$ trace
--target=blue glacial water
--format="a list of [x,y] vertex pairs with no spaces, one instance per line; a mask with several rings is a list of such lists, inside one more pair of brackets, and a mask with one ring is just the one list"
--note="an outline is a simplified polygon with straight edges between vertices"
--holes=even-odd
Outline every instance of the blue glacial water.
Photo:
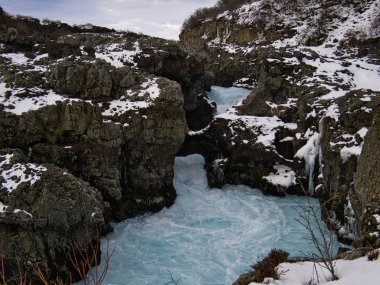
[[212,88],[211,86],[211,91],[207,93],[209,98],[217,104],[217,114],[221,114],[226,112],[227,109],[241,101],[247,97],[252,90],[243,88],[234,87],[226,88],[217,86],[213,86]]
[[[182,285],[210,285],[231,284],[241,274],[246,272],[253,263],[273,248],[282,248],[297,256],[314,251],[308,232],[297,222],[299,203],[306,203],[306,198],[293,196],[284,198],[265,196],[258,190],[243,186],[226,186],[221,189],[209,189],[205,172],[203,168],[204,160],[199,154],[176,158],[174,184],[178,194],[177,200],[173,206],[156,214],[136,218],[114,225],[114,232],[108,236],[109,248],[115,247],[115,252],[111,259],[109,271],[104,284],[153,285],[165,285],[170,281],[170,273]],[[103,251],[106,249],[107,242],[104,238],[102,242]],[[318,201],[312,200],[313,204],[318,208]]]

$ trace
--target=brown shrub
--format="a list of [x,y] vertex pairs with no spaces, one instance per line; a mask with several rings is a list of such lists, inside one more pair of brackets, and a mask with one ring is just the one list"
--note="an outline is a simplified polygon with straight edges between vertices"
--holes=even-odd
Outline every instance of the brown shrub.
[[374,250],[370,252],[369,252],[367,256],[368,261],[374,261],[378,259],[380,255],[380,250]]
[[279,249],[272,249],[266,256],[251,266],[252,271],[246,274],[241,275],[238,280],[233,283],[233,285],[247,285],[253,282],[262,283],[265,278],[271,278],[278,279],[281,274],[276,268],[280,263],[287,261],[289,253],[283,250]]

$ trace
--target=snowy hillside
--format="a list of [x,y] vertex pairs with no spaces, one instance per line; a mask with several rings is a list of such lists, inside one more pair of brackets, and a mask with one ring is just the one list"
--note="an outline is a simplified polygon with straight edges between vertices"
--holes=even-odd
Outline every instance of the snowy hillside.
[[[262,45],[276,42],[282,45],[319,44],[323,42],[336,45],[342,41],[350,39],[363,40],[380,37],[380,25],[379,16],[380,2],[376,0],[354,1],[350,0],[344,1],[332,1],[300,0],[294,1],[286,0],[280,1],[262,0],[242,1],[242,5],[236,9],[226,11],[211,18],[203,19],[201,13],[196,26],[205,26],[201,38],[211,44],[238,42],[244,44]],[[217,23],[217,30],[207,29],[207,26]],[[182,39],[189,32],[185,30]]]
[[[378,284],[380,259],[369,261],[367,257],[363,257],[352,261],[344,260],[337,260],[336,265],[336,270],[340,280],[333,281],[329,281],[331,277],[327,270],[326,270],[319,265],[312,262],[288,263],[284,263],[279,266],[278,269],[282,273],[279,280],[267,279],[264,284],[283,285],[321,284],[326,285],[330,284],[339,285],[357,285],[359,284],[374,285]],[[263,284],[252,282],[250,285]]]

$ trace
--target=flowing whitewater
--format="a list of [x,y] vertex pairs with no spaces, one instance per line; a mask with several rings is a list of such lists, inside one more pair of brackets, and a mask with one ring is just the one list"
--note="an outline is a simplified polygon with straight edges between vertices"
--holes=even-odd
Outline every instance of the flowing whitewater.
[[[301,209],[300,204],[305,204],[306,197],[278,197],[264,196],[259,190],[240,185],[236,186],[227,185],[221,189],[209,189],[202,156],[196,154],[185,157],[176,157],[174,183],[178,196],[174,205],[156,214],[136,218],[114,225],[114,232],[108,236],[108,241],[102,240],[103,253],[107,246],[111,249],[116,248],[111,260],[110,268],[104,284],[148,285],[165,284],[173,280],[182,285],[205,285],[230,284],[237,279],[240,274],[247,272],[252,264],[273,248],[281,248],[290,252],[292,256],[300,256],[310,253],[315,253],[309,234],[296,220],[299,216],[297,211]],[[312,199],[312,204],[318,208],[318,200]],[[230,106],[243,98],[231,100]],[[218,88],[219,93],[224,97],[223,89]]]
[[[176,281],[181,278],[178,284],[190,285],[197,284],[201,285],[230,284],[241,274],[247,271],[250,265],[273,248],[282,248],[297,256],[314,251],[308,232],[297,222],[299,203],[305,203],[305,197],[288,197],[284,198],[265,196],[258,190],[243,186],[226,186],[221,189],[208,189],[206,174],[203,168],[204,160],[199,154],[186,157],[177,157],[175,164],[175,175],[174,182],[178,195],[176,202],[171,208],[162,210],[160,213],[136,218],[117,224],[113,233],[108,236],[110,248],[117,247],[111,260],[110,269],[105,284],[126,284],[130,285],[145,284],[164,284],[170,281],[170,272]],[[311,200],[314,205],[318,205],[317,200]],[[103,241],[103,248],[108,243]]]

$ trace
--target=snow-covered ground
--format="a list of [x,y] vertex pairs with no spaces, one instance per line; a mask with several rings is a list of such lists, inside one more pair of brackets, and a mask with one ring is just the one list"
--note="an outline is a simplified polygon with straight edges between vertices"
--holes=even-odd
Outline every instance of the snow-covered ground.
[[[308,284],[312,285],[315,284],[348,285],[376,285],[380,284],[379,277],[380,279],[380,258],[370,262],[366,256],[358,259],[350,261],[346,260],[337,260],[335,265],[336,273],[339,279],[335,281],[331,281],[331,276],[328,271],[317,264],[315,267],[313,262],[285,263],[278,265],[278,272],[283,272],[281,275],[279,280],[272,280],[268,279],[266,284],[281,285],[303,285]],[[254,282],[249,285],[259,284]]]
[[142,52],[139,45],[137,40],[133,45],[133,47],[129,49],[126,48],[120,44],[112,43],[114,44],[101,45],[97,47],[96,58],[104,59],[107,62],[118,68],[125,66],[126,63],[136,66],[137,65],[134,61],[134,57]]
[[[102,112],[102,116],[112,116],[116,115],[117,116],[125,113],[130,110],[134,110],[143,109],[149,107],[155,99],[159,97],[161,91],[157,83],[157,77],[152,79],[148,79],[140,85],[142,89],[137,92],[133,92],[132,90],[127,90],[126,95],[121,97],[120,99],[110,101],[107,109]],[[134,100],[130,100],[131,96],[135,98]],[[102,106],[101,102],[98,106]]]
[[7,191],[9,193],[17,189],[18,186],[22,183],[28,183],[30,187],[39,180],[40,180],[42,173],[48,170],[43,166],[30,163],[20,163],[12,164],[9,168],[9,166],[5,167],[5,165],[10,164],[10,160],[11,160],[14,154],[8,154],[4,155],[0,155],[0,176],[2,181],[0,189]]
[[[270,148],[275,149],[274,143],[276,131],[280,126],[287,129],[294,130],[298,127],[296,123],[284,123],[282,120],[275,116],[271,117],[257,116],[245,116],[237,115],[235,109],[231,108],[230,111],[216,116],[217,119],[223,119],[228,121],[228,124],[232,134],[235,135],[235,128],[243,129],[247,129],[256,135],[256,141],[250,143],[262,144],[266,148]],[[235,136],[233,136],[231,140],[233,145]],[[236,138],[239,138],[236,132]]]

